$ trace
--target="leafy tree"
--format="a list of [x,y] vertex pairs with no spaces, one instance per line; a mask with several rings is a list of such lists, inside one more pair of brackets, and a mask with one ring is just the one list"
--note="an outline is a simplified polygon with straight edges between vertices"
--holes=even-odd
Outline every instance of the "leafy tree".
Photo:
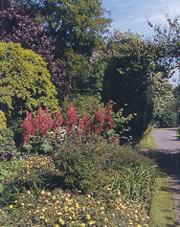
[[115,112],[124,107],[126,115],[133,114],[135,113],[137,116],[132,120],[130,124],[131,128],[130,133],[134,140],[138,139],[142,134],[151,120],[153,107],[152,97],[151,93],[150,84],[150,77],[156,69],[155,59],[153,46],[148,42],[142,40],[136,35],[129,33],[116,33],[114,37],[110,40],[108,44],[109,52],[109,63],[108,63],[104,79],[103,92],[103,98],[105,102],[112,100],[115,104]]
[[152,82],[152,91],[154,103],[153,120],[154,123],[159,127],[175,127],[177,124],[177,108],[176,99],[172,85],[170,84],[169,83],[167,79],[162,79],[162,75],[160,73],[156,75],[156,76]]
[[47,69],[47,65],[42,58],[42,57],[32,51],[27,49],[23,49],[19,44],[7,43],[0,43],[0,101],[0,108],[6,115],[8,117],[15,119],[20,116],[27,110],[32,110],[40,105],[46,107],[53,109],[57,108],[56,90],[50,79],[50,75]]
[[[178,88],[175,88],[176,92],[172,91],[172,87],[171,89],[167,83],[166,78],[172,77],[170,76],[173,75],[174,71],[180,69],[180,17],[178,16],[173,19],[168,18],[167,21],[167,25],[163,27],[158,25],[152,25],[149,21],[149,25],[153,28],[155,33],[154,38],[154,42],[156,46],[157,51],[156,52],[159,66],[164,68],[164,72],[161,76],[161,78],[155,78],[156,82],[158,82],[159,86],[158,88],[161,93],[162,93],[160,98],[162,99],[161,102],[157,102],[157,104],[161,103],[161,107],[163,107],[159,109],[159,115],[163,117],[165,122],[171,119],[171,123],[170,123],[172,126],[172,117],[174,122],[178,112],[178,105],[179,99]],[[155,112],[157,111],[156,104],[156,99],[155,102]],[[157,90],[157,86],[155,84],[157,94],[159,94]]]
[[159,57],[159,61],[160,65],[164,66],[166,70],[166,77],[170,76],[173,69],[178,68],[180,68],[180,63],[179,65],[180,59],[180,18],[179,16],[173,19],[168,18],[167,21],[167,26],[163,27],[158,25],[154,25],[149,22],[149,24],[154,30],[154,41],[156,45],[158,57]]
[[104,44],[103,37],[107,30],[110,20],[104,17],[104,11],[99,0],[80,0],[76,1],[72,0],[41,0],[37,1],[31,0],[15,0],[16,3],[23,5],[27,12],[34,16],[36,20],[40,21],[46,33],[55,44],[55,56],[64,66],[67,72],[67,74],[71,82],[73,92],[87,92],[96,93],[101,90],[101,82],[103,75],[103,65],[101,60],[98,60],[91,68],[91,58],[95,52],[103,49]]
[[51,41],[45,34],[42,27],[36,22],[31,19],[25,12],[22,8],[18,6],[13,4],[9,1],[1,0],[0,15],[0,41],[4,42],[8,42],[21,43],[22,47],[26,48],[31,49],[42,56],[44,60],[48,62],[48,68],[51,74],[53,83],[55,84],[58,91],[60,98],[67,91],[67,87],[64,73],[60,64],[54,62],[54,48]]

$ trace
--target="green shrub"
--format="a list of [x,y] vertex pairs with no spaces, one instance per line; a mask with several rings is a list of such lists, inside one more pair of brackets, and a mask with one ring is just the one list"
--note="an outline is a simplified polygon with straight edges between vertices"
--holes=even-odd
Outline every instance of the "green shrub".
[[0,192],[1,194],[4,190],[3,179],[4,181],[5,177],[7,177],[9,172],[8,171],[6,166],[4,162],[0,162]]
[[1,131],[6,129],[7,127],[6,123],[6,119],[5,115],[1,110],[0,112],[0,134],[1,132]]
[[[19,165],[14,165],[10,170],[8,177],[6,177],[5,184],[7,190],[9,188],[12,189],[16,187],[20,191],[21,191],[25,188],[35,188],[39,187],[39,188],[45,185],[46,178],[47,178],[54,174],[54,166],[51,158],[47,156],[43,156],[37,155],[39,156],[27,156],[23,159],[18,161],[17,164]],[[12,163],[12,162],[13,161],[9,162]]]
[[77,95],[73,98],[66,98],[64,103],[63,104],[64,113],[68,106],[72,101],[76,107],[77,110],[77,114],[80,116],[84,115],[82,114],[87,114],[91,116],[92,115],[94,110],[99,110],[103,108],[104,104],[101,102],[99,97],[90,95]]
[[[63,180],[63,184],[70,188],[79,189],[84,192],[91,192],[97,194],[101,193],[107,188],[111,188],[112,190],[119,189],[127,198],[141,200],[149,199],[156,171],[152,161],[141,155],[135,152],[128,146],[121,146],[114,144],[108,144],[105,140],[91,137],[85,142],[79,141],[75,143],[64,143],[56,153],[54,156],[55,165],[59,172],[59,173]],[[126,184],[126,190],[124,190],[124,184]],[[126,169],[127,176],[124,174]],[[147,174],[147,178],[143,177]],[[131,185],[131,181],[133,181]]]
[[0,146],[0,159],[3,159],[1,160],[7,159],[7,160],[11,158],[12,156],[17,155],[17,152],[14,140],[14,134],[12,130],[8,129],[1,131]]
[[9,117],[17,118],[17,114],[21,116],[26,110],[31,110],[39,106],[49,107],[51,109],[55,109],[57,106],[56,92],[55,88],[50,79],[50,75],[47,69],[47,65],[42,58],[42,57],[32,51],[27,49],[23,49],[19,44],[7,43],[2,43],[1,41],[0,46],[0,102],[1,108],[5,113]]
[[138,166],[140,167],[124,167],[121,171],[119,182],[121,189],[122,194],[126,196],[125,197],[130,199],[143,201],[150,200],[152,197],[153,189],[155,181],[155,170],[153,167],[145,168],[142,166]]

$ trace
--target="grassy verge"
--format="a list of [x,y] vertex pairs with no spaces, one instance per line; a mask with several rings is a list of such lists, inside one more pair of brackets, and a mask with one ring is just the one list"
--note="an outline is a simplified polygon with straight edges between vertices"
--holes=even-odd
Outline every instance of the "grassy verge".
[[155,144],[153,138],[151,134],[151,129],[148,128],[143,137],[141,141],[140,140],[139,149],[142,150],[146,149],[150,150],[153,150],[155,148]]
[[158,227],[175,226],[174,222],[175,220],[175,215],[173,209],[172,201],[170,192],[169,191],[169,178],[166,176],[161,176],[156,179],[156,188],[154,196],[152,200],[150,212],[150,217],[151,221],[150,223],[150,227]]

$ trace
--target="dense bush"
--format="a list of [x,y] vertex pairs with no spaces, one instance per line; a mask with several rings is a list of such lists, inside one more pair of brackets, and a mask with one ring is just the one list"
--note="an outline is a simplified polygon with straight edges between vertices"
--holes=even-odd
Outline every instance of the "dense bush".
[[74,93],[85,93],[96,94],[102,90],[102,81],[104,70],[104,60],[105,56],[104,51],[105,42],[103,37],[106,33],[111,20],[107,18],[99,0],[91,0],[71,1],[73,0],[63,1],[59,0],[57,1],[51,0],[47,1],[41,0],[42,1],[26,0],[14,0],[26,9],[28,13],[34,16],[41,24],[49,38],[54,41],[56,58],[64,65],[71,85],[71,91]]
[[65,99],[63,103],[63,112],[65,112],[66,111],[69,104],[73,102],[76,107],[77,111],[77,115],[79,116],[83,116],[84,114],[88,114],[86,115],[91,116],[95,110],[102,110],[104,106],[99,97],[90,95],[77,95],[74,97],[70,98],[70,97]]
[[154,79],[152,84],[153,92],[154,107],[153,116],[153,123],[158,127],[175,127],[177,126],[178,118],[178,106],[179,98],[178,91],[178,87],[174,89],[167,79],[162,80],[162,76],[161,73],[158,77],[158,74]]
[[0,111],[0,139],[1,137],[1,131],[5,130],[7,128],[6,119],[4,112]]
[[148,125],[152,118],[152,114],[153,106],[150,87],[150,75],[154,73],[155,67],[155,62],[152,49],[152,45],[148,42],[144,41],[136,35],[129,33],[122,33],[118,32],[108,43],[109,53],[109,61],[106,70],[104,79],[103,92],[103,97],[105,102],[112,100],[115,104],[115,112],[122,108],[124,109],[126,115],[132,114],[136,114],[132,121],[129,122],[129,126],[131,126],[130,133],[135,141],[140,138],[143,133],[146,129]]
[[0,85],[1,83],[0,92],[0,101],[1,109],[5,112],[6,116],[17,119],[18,116],[22,116],[26,110],[31,110],[41,105],[53,109],[57,108],[56,91],[54,86],[50,80],[50,75],[47,69],[47,65],[40,56],[36,54],[31,50],[23,49],[19,44],[7,43],[0,43]]
[[76,141],[76,143],[64,143],[54,155],[55,166],[58,170],[60,175],[63,180],[63,184],[72,189],[78,189],[84,192],[98,193],[102,193],[105,189],[110,188],[110,190],[114,190],[119,189],[125,197],[137,200],[148,200],[151,198],[152,188],[156,172],[153,163],[146,158],[132,151],[130,147],[124,147],[114,144],[109,144],[105,141],[96,139],[93,137],[86,141]]
[[56,86],[61,99],[67,92],[68,88],[66,76],[60,64],[55,62],[54,55],[55,48],[53,46],[50,40],[45,34],[41,25],[31,19],[25,12],[22,7],[11,3],[13,1],[2,1],[0,8],[0,28],[1,26],[0,34],[0,42],[7,42],[20,43],[24,49],[25,48],[30,49],[41,55],[48,64],[48,69],[50,72],[52,81]]
[[8,160],[13,156],[17,155],[17,151],[14,140],[14,134],[12,130],[8,129],[1,131],[0,146],[0,161],[8,159],[6,160]]

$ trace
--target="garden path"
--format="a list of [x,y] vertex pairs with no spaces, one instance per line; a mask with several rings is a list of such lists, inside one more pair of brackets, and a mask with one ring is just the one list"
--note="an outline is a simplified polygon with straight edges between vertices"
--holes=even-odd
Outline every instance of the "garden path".
[[176,216],[176,226],[180,226],[180,141],[177,137],[177,129],[173,128],[166,128],[164,129],[153,129],[152,134],[157,149],[156,150],[158,153],[158,163],[162,170],[167,173],[170,177],[170,190],[172,194],[173,204],[174,209]]

